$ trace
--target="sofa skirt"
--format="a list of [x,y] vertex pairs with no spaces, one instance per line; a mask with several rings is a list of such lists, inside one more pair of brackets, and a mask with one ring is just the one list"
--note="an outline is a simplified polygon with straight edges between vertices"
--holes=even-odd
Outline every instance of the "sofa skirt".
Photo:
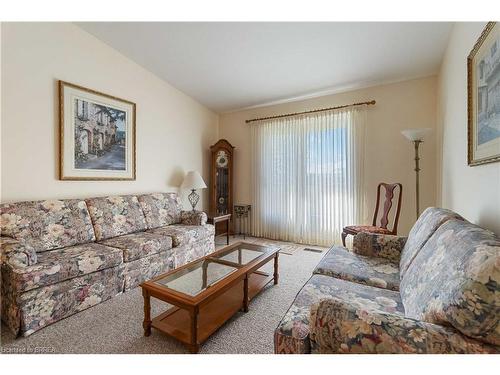
[[172,253],[172,248],[171,250],[165,251],[135,260],[124,264],[124,291],[128,291],[138,286],[143,282],[152,278],[153,278],[163,272],[167,272],[175,267],[174,259]]
[[120,265],[58,283],[31,290],[20,294],[9,292],[8,284],[2,283],[2,320],[11,331],[17,336],[28,336],[44,327],[91,307],[122,293],[124,282],[122,265]]
[[194,260],[204,256],[214,251],[215,247],[213,237],[209,237],[199,240],[193,243],[178,247],[156,254],[138,259],[124,264],[124,291],[128,291],[138,286],[143,282],[152,279],[160,274],[181,266]]
[[27,336],[49,325],[107,300],[115,296],[138,286],[143,282],[169,270],[174,269],[214,251],[215,247],[213,237],[208,237],[186,245],[116,266],[54,284],[34,289],[21,293],[16,293],[7,280],[3,280],[2,284],[1,319],[16,336]]

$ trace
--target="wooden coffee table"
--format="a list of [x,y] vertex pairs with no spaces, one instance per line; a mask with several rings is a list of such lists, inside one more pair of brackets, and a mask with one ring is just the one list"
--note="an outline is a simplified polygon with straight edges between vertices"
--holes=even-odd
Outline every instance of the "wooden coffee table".
[[[248,311],[249,301],[261,291],[270,282],[278,283],[278,265],[279,247],[268,247],[242,242],[238,242],[141,284],[144,301],[144,317],[143,326],[145,336],[149,336],[153,327],[187,345],[191,353],[197,353],[201,344],[239,310]],[[151,321],[150,298],[155,297],[174,306]],[[274,258],[274,274],[269,274],[259,269]]]

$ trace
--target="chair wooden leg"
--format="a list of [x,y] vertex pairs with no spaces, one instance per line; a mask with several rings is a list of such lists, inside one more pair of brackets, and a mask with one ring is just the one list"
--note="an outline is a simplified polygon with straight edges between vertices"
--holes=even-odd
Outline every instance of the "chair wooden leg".
[[346,245],[346,244],[345,240],[348,234],[346,232],[342,232],[341,237],[342,237],[342,241],[344,248]]

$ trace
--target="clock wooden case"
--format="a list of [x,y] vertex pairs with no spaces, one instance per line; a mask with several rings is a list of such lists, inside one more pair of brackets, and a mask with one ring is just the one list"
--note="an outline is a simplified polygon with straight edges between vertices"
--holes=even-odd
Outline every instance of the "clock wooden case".
[[228,214],[232,214],[233,208],[233,166],[234,148],[226,139],[222,139],[210,147],[211,153],[211,171],[210,194],[210,212],[211,216],[218,216]]

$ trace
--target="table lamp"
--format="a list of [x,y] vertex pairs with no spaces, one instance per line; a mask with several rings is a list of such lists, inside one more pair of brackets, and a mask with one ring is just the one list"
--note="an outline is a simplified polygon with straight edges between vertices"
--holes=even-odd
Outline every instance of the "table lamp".
[[203,179],[200,174],[196,171],[189,171],[186,175],[182,183],[181,188],[184,189],[188,189],[192,191],[188,196],[189,201],[192,206],[193,212],[200,198],[200,195],[196,193],[196,189],[203,189],[207,187]]

